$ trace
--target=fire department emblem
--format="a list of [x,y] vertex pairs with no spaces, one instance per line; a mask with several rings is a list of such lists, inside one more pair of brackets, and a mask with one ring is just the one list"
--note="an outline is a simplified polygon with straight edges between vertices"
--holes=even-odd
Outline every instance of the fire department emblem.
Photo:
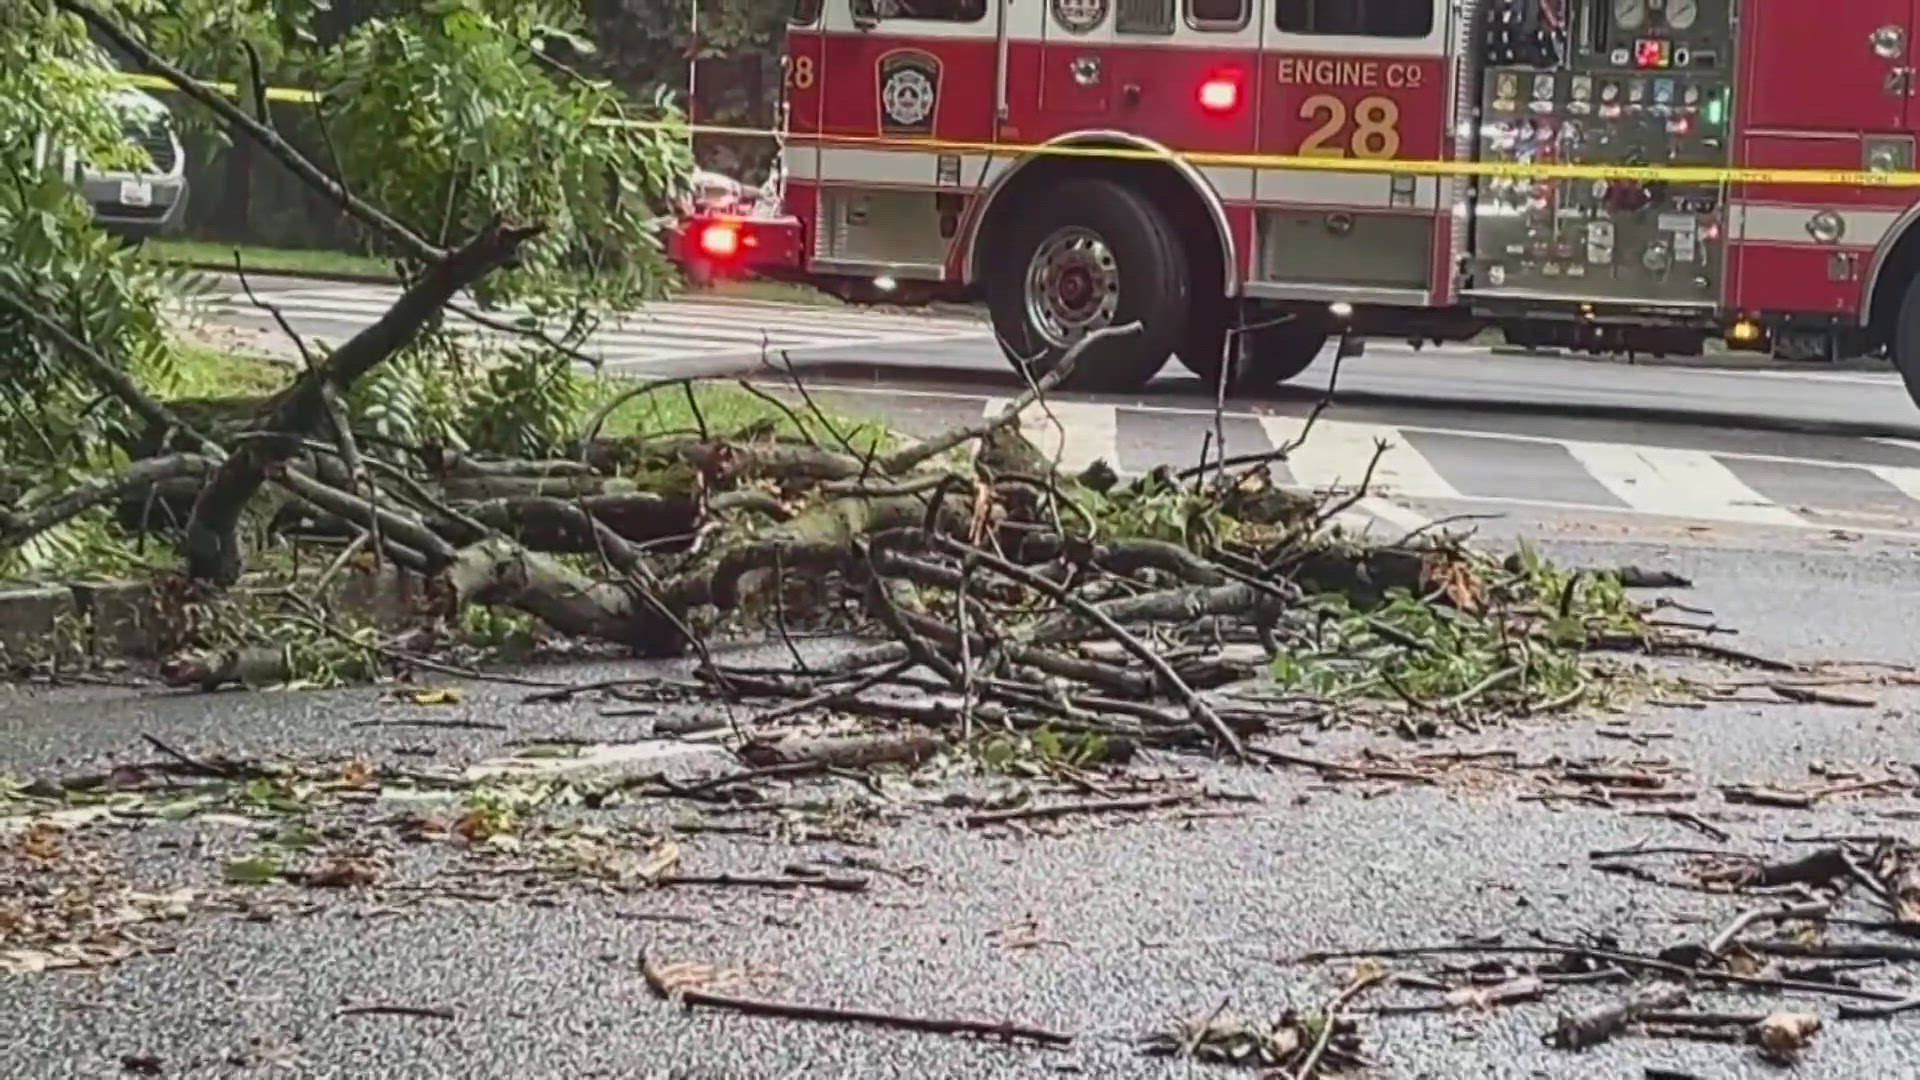
[[938,94],[939,64],[933,56],[917,51],[899,51],[882,56],[879,67],[879,102],[883,132],[894,134],[925,134],[932,132]]
[[1092,31],[1104,20],[1108,9],[1108,0],[1052,0],[1051,7],[1055,20],[1065,29],[1073,33],[1082,34]]

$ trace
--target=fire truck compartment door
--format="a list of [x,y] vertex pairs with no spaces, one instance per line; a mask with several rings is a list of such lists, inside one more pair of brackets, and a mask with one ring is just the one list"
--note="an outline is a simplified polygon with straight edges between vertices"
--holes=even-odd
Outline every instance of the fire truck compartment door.
[[997,81],[1000,77],[997,32],[1007,7],[1005,0],[826,0],[824,51],[817,73],[822,85],[820,130],[827,136],[847,136],[864,142],[822,145],[819,156],[819,201],[812,265],[833,272],[938,281],[946,275],[958,237],[962,198],[980,184],[989,156],[966,148],[995,141]]
[[1115,41],[1115,16],[1108,11],[1112,5],[1102,0],[1043,0],[1037,6],[1040,14],[1041,34],[1036,106],[1042,117],[1065,119],[1070,127],[1107,114],[1113,109],[1117,89],[1112,54]]
[[1903,130],[1908,122],[1914,68],[1920,57],[1913,40],[1915,0],[1769,0],[1744,6],[1746,129],[1813,132],[1874,132]]

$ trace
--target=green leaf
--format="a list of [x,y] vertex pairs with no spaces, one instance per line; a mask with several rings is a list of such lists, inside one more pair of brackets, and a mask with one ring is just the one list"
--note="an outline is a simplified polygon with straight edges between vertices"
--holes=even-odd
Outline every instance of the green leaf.
[[279,864],[273,856],[265,854],[229,862],[225,869],[224,878],[227,883],[255,885],[271,883],[279,879],[281,872]]

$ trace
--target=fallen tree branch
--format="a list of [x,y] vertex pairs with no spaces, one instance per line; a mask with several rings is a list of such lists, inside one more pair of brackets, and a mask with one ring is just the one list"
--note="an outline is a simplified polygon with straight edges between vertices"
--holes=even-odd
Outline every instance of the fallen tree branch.
[[856,768],[886,763],[916,764],[938,752],[947,743],[946,739],[929,733],[909,731],[869,736],[821,737],[796,736],[778,740],[757,740],[740,747],[736,752],[743,761],[761,767],[783,764],[814,764],[824,767]]
[[494,221],[454,252],[433,263],[380,318],[332,351],[324,363],[307,371],[277,397],[255,430],[272,438],[244,440],[199,493],[181,546],[190,578],[226,586],[236,583],[244,567],[236,531],[242,511],[271,471],[281,466],[293,449],[293,442],[315,430],[326,415],[325,396],[329,388],[344,395],[355,381],[409,343],[455,294],[516,257],[520,246],[542,229],[509,227]]
[[671,982],[642,952],[640,961],[643,977],[656,997],[679,1000],[686,1006],[725,1009],[757,1016],[814,1021],[860,1023],[936,1034],[981,1036],[1006,1041],[1026,1041],[1048,1046],[1070,1046],[1074,1036],[1016,1023],[957,1019],[922,1018],[868,1010],[791,1003],[714,993]]
[[215,462],[205,455],[182,453],[138,461],[119,474],[96,477],[16,512],[0,509],[0,548],[15,546],[106,502],[124,497],[128,492],[173,478],[205,476],[213,470]]
[[1083,336],[1064,352],[1059,362],[1003,409],[999,416],[983,424],[960,428],[890,455],[881,462],[881,472],[896,476],[970,441],[983,440],[1017,423],[1022,413],[1068,377],[1085,351],[1100,342],[1136,334],[1143,329],[1138,321],[1119,326],[1101,328]]
[[1105,633],[1152,670],[1166,689],[1184,702],[1193,720],[1210,728],[1236,759],[1244,759],[1245,752],[1239,738],[1220,718],[1180,677],[1159,653],[1149,648],[1093,605],[1057,584],[1006,560],[939,535],[932,535],[930,541],[950,554],[973,559],[980,566],[1017,582],[1069,607],[1082,617],[1100,626]]

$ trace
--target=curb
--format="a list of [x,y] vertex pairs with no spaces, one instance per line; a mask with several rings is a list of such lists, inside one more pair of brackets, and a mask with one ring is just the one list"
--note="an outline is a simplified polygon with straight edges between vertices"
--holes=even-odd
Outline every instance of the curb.
[[[0,582],[0,679],[10,668],[48,663],[64,668],[108,661],[147,662],[159,660],[176,646],[178,615],[160,582],[140,579],[76,580],[68,583]],[[407,626],[416,606],[425,596],[424,582],[416,575],[388,565],[372,572],[356,568],[342,572],[329,584],[324,601],[331,610],[388,628]],[[262,575],[243,581],[236,589],[283,589],[315,575],[311,572],[292,578]]]

